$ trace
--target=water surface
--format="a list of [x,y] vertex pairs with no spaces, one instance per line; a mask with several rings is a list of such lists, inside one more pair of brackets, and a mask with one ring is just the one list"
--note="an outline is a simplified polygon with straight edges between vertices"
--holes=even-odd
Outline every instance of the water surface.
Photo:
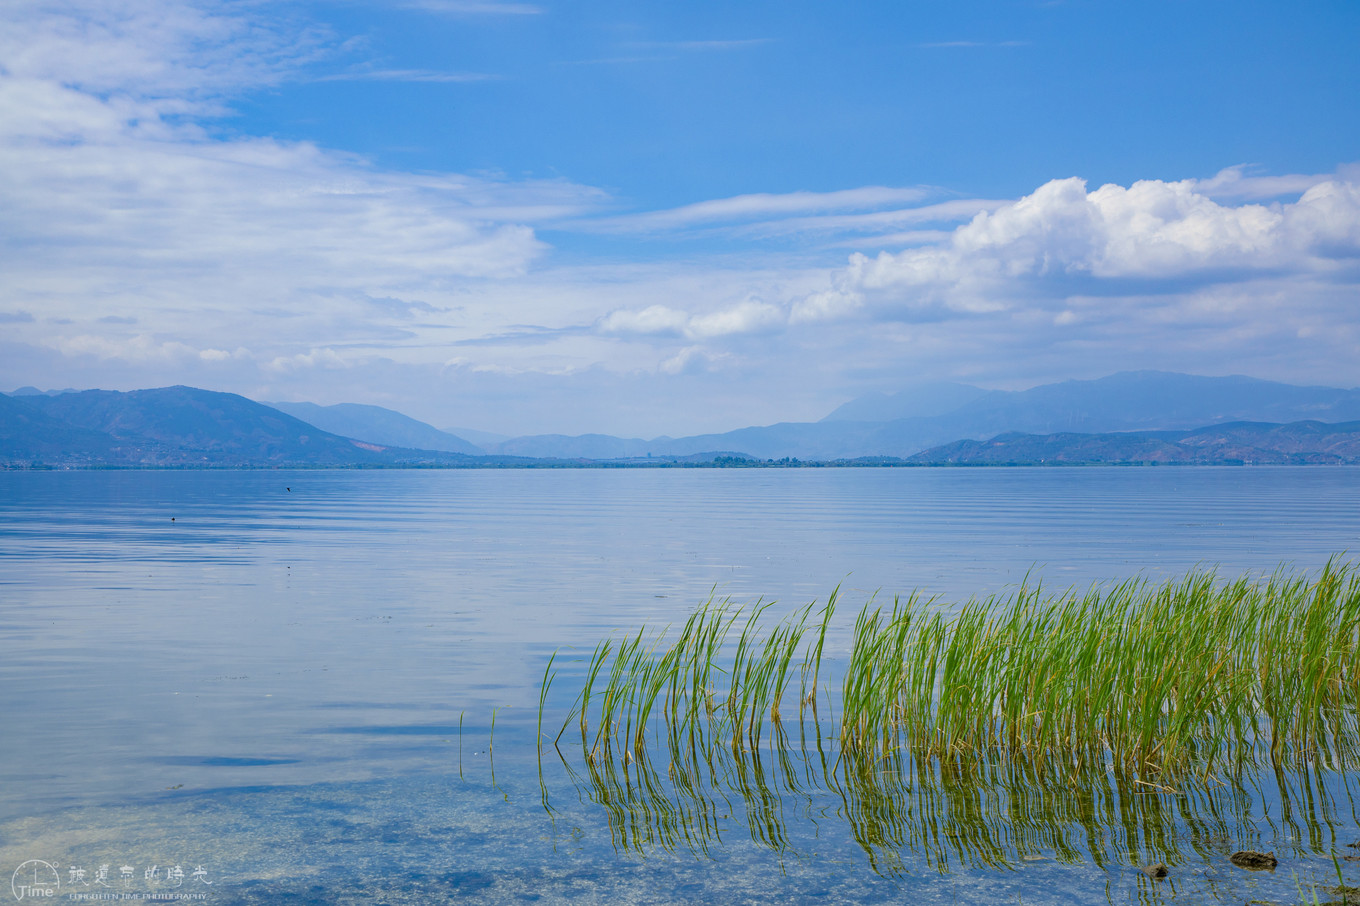
[[[57,865],[67,892],[88,890],[99,864],[138,869],[122,893],[151,890],[144,870],[172,858],[216,872],[182,882],[217,903],[308,899],[570,898],[639,900],[774,898],[896,899],[1069,901],[1173,896],[1136,872],[1138,860],[1158,857],[1138,819],[1119,834],[1120,861],[1099,863],[1093,839],[1064,860],[1050,833],[1047,851],[1010,850],[1007,866],[937,864],[908,846],[899,874],[875,872],[835,794],[783,795],[791,846],[779,852],[753,836],[741,801],[720,822],[727,836],[703,858],[662,847],[620,852],[606,811],[550,763],[556,817],[542,810],[532,735],[539,681],[548,654],[559,648],[569,677],[575,653],[615,630],[678,622],[711,595],[776,601],[776,614],[840,590],[848,610],[831,646],[848,644],[849,613],[871,597],[921,590],[953,600],[1002,591],[1026,578],[1059,588],[1139,574],[1157,580],[1209,565],[1230,576],[1289,564],[1308,571],[1360,543],[1360,470],[1345,468],[1095,468],[1089,469],[913,469],[0,473],[0,881],[26,859]],[[1327,816],[1279,820],[1290,799],[1269,783],[1199,846],[1188,843],[1197,812],[1169,821],[1179,831],[1180,897],[1299,899],[1287,870],[1266,877],[1221,867],[1212,854],[1229,843],[1292,850],[1294,878],[1325,880],[1340,833],[1358,838],[1345,780],[1308,794],[1334,798]],[[495,785],[486,747],[496,712]]]

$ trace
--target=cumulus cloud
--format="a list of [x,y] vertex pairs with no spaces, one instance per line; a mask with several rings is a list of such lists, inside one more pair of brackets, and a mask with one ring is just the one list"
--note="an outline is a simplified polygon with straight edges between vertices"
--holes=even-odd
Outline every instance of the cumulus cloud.
[[275,373],[288,373],[316,369],[340,369],[351,367],[354,363],[332,348],[314,348],[307,352],[284,357],[277,357],[266,364],[266,370]]
[[780,307],[752,298],[728,307],[700,314],[692,314],[662,305],[655,305],[639,310],[622,309],[611,312],[597,323],[597,330],[604,334],[680,337],[695,340],[715,339],[730,336],[766,332],[780,328],[787,322],[787,315]]
[[742,334],[767,332],[782,326],[786,318],[782,310],[778,307],[757,299],[748,299],[729,308],[691,317],[686,334],[696,338],[711,338]]
[[860,309],[863,304],[862,296],[857,292],[840,290],[827,290],[809,295],[795,302],[790,313],[790,322],[795,324],[836,319],[846,316]]
[[661,305],[655,305],[639,310],[616,310],[605,316],[598,324],[598,329],[602,332],[610,334],[624,334],[678,336],[682,335],[688,326],[690,318],[684,312]]
[[1009,298],[1043,296],[1045,281],[1056,284],[1055,295],[1062,295],[1062,278],[1076,275],[1098,280],[1135,279],[1173,282],[1180,277],[1209,274],[1211,280],[1233,282],[1265,271],[1320,272],[1360,253],[1360,186],[1338,178],[1312,184],[1296,201],[1284,203],[1223,205],[1199,191],[1194,181],[1141,180],[1128,187],[1107,184],[1090,192],[1081,178],[1052,180],[1018,201],[978,215],[937,245],[873,257],[855,253],[843,277],[851,289],[878,294],[878,298],[923,311],[986,312],[1006,307]]
[[[233,353],[213,348],[198,349],[177,340],[167,340],[145,334],[139,334],[128,337],[112,337],[101,335],[80,334],[59,339],[57,344],[61,351],[69,355],[90,356],[103,361],[120,361],[141,364],[153,363],[166,364],[186,363],[191,361],[220,362],[233,358]],[[240,348],[235,355],[239,357],[248,357],[250,353]]]

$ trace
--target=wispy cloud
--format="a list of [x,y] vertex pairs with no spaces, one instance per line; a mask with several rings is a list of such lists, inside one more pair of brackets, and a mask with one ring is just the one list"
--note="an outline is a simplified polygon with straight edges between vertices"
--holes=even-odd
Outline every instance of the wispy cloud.
[[821,215],[771,220],[734,227],[739,234],[762,238],[805,233],[816,233],[828,235],[854,233],[875,233],[917,224],[934,223],[955,223],[970,219],[979,213],[994,210],[1010,203],[1004,200],[974,199],[953,199],[946,201],[912,207],[862,213]]
[[[1257,200],[1299,195],[1314,186],[1335,179],[1338,174],[1301,174],[1267,175],[1254,172],[1257,168],[1246,165],[1237,165],[1223,169],[1209,179],[1189,181],[1195,191],[1208,197],[1220,199]],[[1360,182],[1360,168],[1342,168],[1343,178],[1350,169],[1349,177]]]
[[[234,7],[180,6],[165,0],[121,4],[114,2],[23,7],[0,36],[0,212],[0,246],[23,242],[26,255],[6,262],[0,309],[25,313],[40,301],[44,319],[10,317],[11,331],[42,347],[106,361],[228,363],[214,352],[230,337],[232,348],[259,347],[250,362],[292,357],[303,334],[313,346],[412,338],[408,323],[417,312],[441,327],[466,322],[454,286],[522,276],[548,248],[535,234],[536,222],[589,213],[606,197],[600,190],[563,181],[385,171],[359,157],[300,142],[247,136],[211,138],[202,121],[223,111],[234,90],[301,76],[320,54],[306,40],[289,43],[287,25],[270,19],[242,21]],[[467,80],[463,74],[371,69],[339,76],[370,79]],[[270,314],[246,314],[245,302]]]
[[702,224],[740,222],[821,211],[854,210],[921,200],[938,191],[924,187],[891,187],[872,186],[829,192],[758,193],[704,201],[666,210],[596,219],[588,228],[622,232],[649,232],[679,229]]

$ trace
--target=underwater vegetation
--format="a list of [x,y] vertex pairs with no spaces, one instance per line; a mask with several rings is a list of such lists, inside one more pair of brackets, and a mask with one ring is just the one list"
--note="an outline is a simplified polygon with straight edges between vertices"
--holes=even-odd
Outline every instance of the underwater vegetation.
[[[1265,822],[1302,850],[1334,851],[1339,827],[1357,824],[1351,784],[1360,746],[1360,572],[1336,558],[1314,576],[1279,570],[1269,577],[1226,580],[1207,570],[1158,584],[1142,579],[1054,593],[1024,584],[1009,593],[952,605],[915,595],[859,610],[847,653],[827,651],[838,594],[765,626],[769,605],[709,600],[675,632],[640,630],[601,642],[582,664],[565,717],[542,728],[556,669],[550,660],[540,693],[539,737],[555,749],[579,793],[607,809],[617,849],[687,849],[703,855],[720,842],[729,815],[741,815],[753,839],[781,853],[799,850],[787,813],[815,824],[832,809],[880,874],[902,871],[902,853],[913,852],[942,872],[953,862],[998,868],[1034,856],[1121,862],[1143,857],[1179,861],[1183,845],[1204,853],[1257,842],[1242,833]],[[1337,794],[1350,801],[1343,821]]]

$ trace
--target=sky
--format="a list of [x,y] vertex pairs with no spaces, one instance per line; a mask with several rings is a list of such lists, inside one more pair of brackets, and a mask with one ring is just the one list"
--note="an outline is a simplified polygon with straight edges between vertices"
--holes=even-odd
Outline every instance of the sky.
[[1360,3],[1081,0],[920,2],[509,0],[204,0],[0,0],[0,387],[132,389],[185,384],[275,401],[356,402],[390,407],[436,425],[494,432],[674,436],[820,418],[851,397],[947,379],[1007,390],[1144,368],[1348,387],[1360,386]]

